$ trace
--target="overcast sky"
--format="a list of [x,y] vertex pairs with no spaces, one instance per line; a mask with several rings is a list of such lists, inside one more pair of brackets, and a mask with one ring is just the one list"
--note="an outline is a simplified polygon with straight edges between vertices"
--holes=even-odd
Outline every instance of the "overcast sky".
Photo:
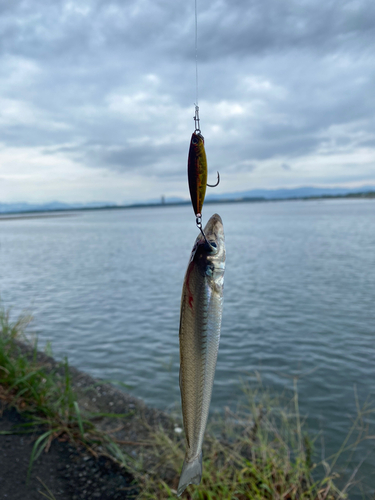
[[[195,81],[195,35],[194,0],[0,0],[0,202],[45,202],[55,200],[70,202],[108,201],[122,203],[172,196],[188,197],[186,169],[188,149],[194,125]],[[230,192],[248,189],[308,186],[358,186],[375,182],[375,0],[198,0],[199,100],[202,132],[205,138],[210,182],[214,182],[219,169],[222,180],[215,192]]]

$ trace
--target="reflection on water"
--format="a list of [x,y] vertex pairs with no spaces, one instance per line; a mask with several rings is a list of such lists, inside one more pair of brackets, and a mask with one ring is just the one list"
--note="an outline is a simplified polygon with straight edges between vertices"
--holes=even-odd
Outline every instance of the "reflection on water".
[[[350,425],[349,416],[355,413],[355,387],[360,401],[374,395],[375,365],[375,232],[374,201],[332,200],[219,205],[205,205],[204,222],[215,210],[222,216],[226,235],[227,257],[222,334],[212,404],[214,409],[235,405],[242,394],[239,380],[258,370],[265,385],[279,392],[292,385],[294,376],[299,376],[301,411],[309,415],[309,426],[315,433],[324,430],[326,454],[338,448]],[[191,207],[163,207],[159,208],[86,212],[67,218],[0,221],[0,291],[4,304],[14,306],[14,313],[26,308],[32,311],[35,318],[34,327],[42,344],[51,339],[55,356],[68,355],[70,363],[99,377],[119,380],[132,386],[134,393],[153,405],[164,408],[179,402],[178,373],[178,336],[179,306],[183,277],[197,232]],[[368,483],[374,485],[375,456],[369,455],[364,469]],[[362,450],[371,450],[367,442]]]

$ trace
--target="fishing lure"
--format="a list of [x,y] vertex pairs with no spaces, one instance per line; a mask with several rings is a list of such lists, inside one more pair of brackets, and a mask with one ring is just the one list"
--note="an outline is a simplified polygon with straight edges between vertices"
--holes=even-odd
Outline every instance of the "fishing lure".
[[196,217],[200,217],[202,212],[203,204],[205,196],[207,183],[207,160],[204,145],[204,138],[200,132],[196,130],[192,135],[190,145],[188,159],[188,181],[191,200]]
[[215,187],[219,184],[220,180],[219,172],[217,173],[218,177],[217,183],[213,185],[207,184],[207,161],[204,144],[204,138],[199,127],[199,107],[195,105],[195,117],[194,117],[196,128],[192,135],[190,145],[188,157],[188,179],[190,195],[195,215],[199,219],[201,218],[203,205],[206,191],[206,186]]

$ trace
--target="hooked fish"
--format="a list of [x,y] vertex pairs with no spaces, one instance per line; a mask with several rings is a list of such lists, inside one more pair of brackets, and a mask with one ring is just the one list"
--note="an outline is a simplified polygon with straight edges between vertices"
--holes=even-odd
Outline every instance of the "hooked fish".
[[223,301],[223,292],[225,261],[225,242],[223,226],[221,218],[218,214],[214,214],[207,223],[204,230],[207,240],[200,234],[196,239],[184,279],[181,302],[179,340],[180,344],[180,388],[182,404],[183,421],[186,440],[186,453],[179,482],[177,494],[179,497],[189,484],[199,484],[202,476],[202,445],[209,411],[220,337]]
[[190,145],[188,157],[188,179],[190,195],[195,215],[201,215],[206,191],[207,179],[207,160],[204,145],[204,138],[199,131],[195,131],[192,135]]

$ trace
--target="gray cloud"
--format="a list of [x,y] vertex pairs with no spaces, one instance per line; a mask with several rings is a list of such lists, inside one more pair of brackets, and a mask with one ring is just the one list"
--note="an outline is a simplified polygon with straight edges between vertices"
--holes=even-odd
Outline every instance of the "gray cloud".
[[281,168],[287,171],[290,171],[291,170],[291,166],[289,164],[285,163],[284,162],[281,166]]
[[[179,176],[185,185],[187,150],[193,125],[192,117],[195,92],[194,5],[168,0],[98,0],[89,2],[85,0],[15,0],[0,3],[0,142],[5,147],[38,147],[50,149],[88,167],[175,179]],[[260,162],[276,160],[280,173],[294,158],[350,152],[365,148],[375,151],[375,92],[374,38],[375,4],[368,0],[320,1],[274,0],[216,0],[199,6],[199,83],[202,126],[212,167],[237,173],[261,173]],[[359,180],[368,176],[356,166],[351,177],[345,174],[340,179]],[[327,183],[340,178],[327,174]]]
[[[172,147],[163,145],[141,144],[137,145],[126,143],[126,141],[122,144],[96,143],[82,143],[72,146],[64,146],[60,147],[55,151],[65,154],[75,160],[79,161],[99,167],[106,166],[120,171],[127,172],[135,170],[139,173],[146,175],[154,174],[161,175],[174,175],[179,173],[181,169],[181,162],[173,164],[170,160],[171,158],[180,159],[183,155],[185,160],[186,144],[176,144]],[[50,150],[46,150],[45,154],[50,154]]]

